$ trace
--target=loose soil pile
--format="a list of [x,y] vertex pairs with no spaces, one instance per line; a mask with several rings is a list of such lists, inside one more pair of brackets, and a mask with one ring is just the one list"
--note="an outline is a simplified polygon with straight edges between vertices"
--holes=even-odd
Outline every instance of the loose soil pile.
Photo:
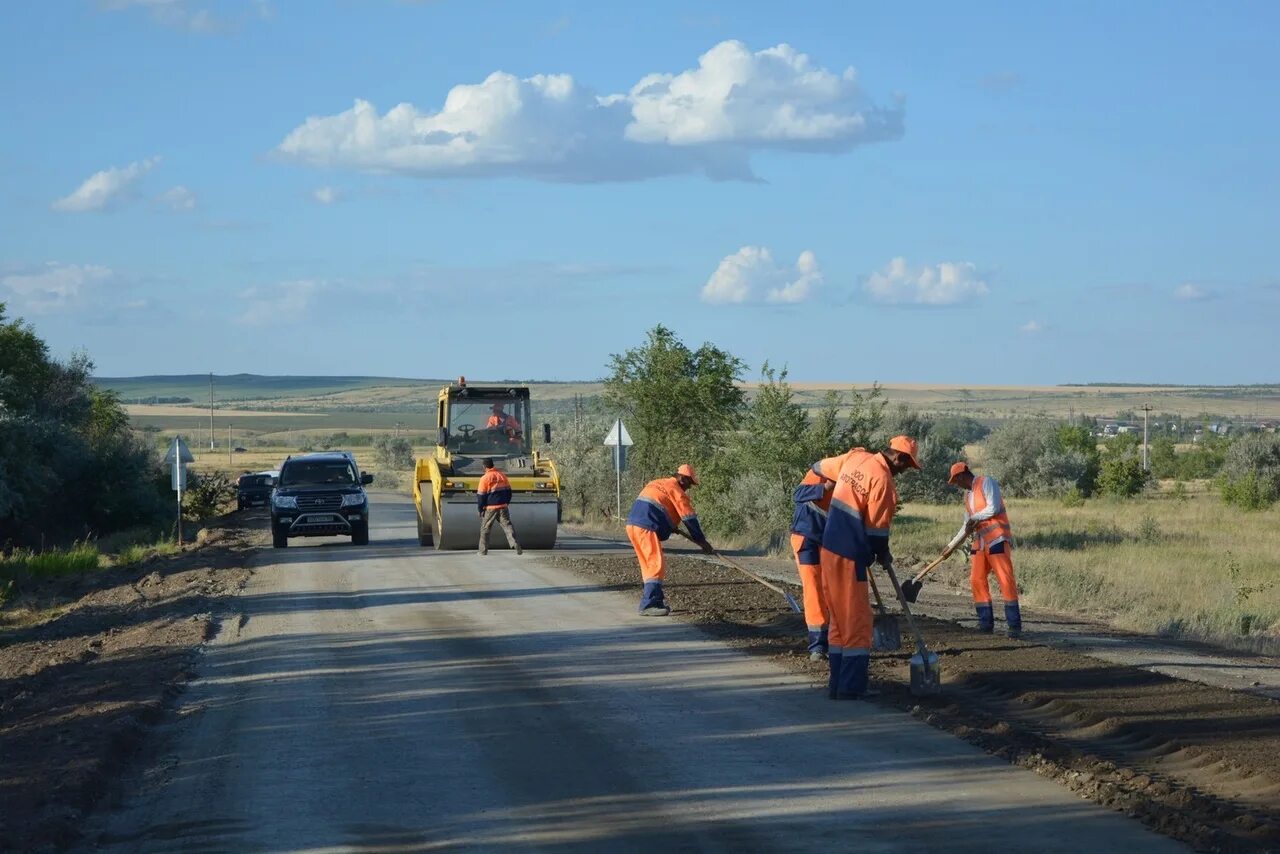
[[200,546],[178,555],[154,558],[136,566],[47,581],[28,590],[0,611],[0,812],[0,850],[42,851],[62,849],[77,839],[82,817],[107,791],[142,744],[148,728],[169,707],[189,677],[199,646],[215,633],[224,602],[243,587],[250,573],[244,568],[248,536],[239,530],[211,529]]
[[[1280,702],[1171,678],[1036,644],[980,634],[943,620],[921,620],[921,631],[942,662],[944,691],[940,697],[917,699],[909,693],[909,658],[915,646],[903,619],[904,646],[900,652],[872,654],[872,678],[883,693],[875,702],[901,709],[1010,761],[1057,780],[1084,797],[1139,819],[1160,832],[1210,851],[1280,850]],[[670,555],[667,590],[673,616],[695,623],[714,637],[813,677],[816,690],[825,690],[826,665],[807,661],[804,623],[776,594],[734,572],[697,559]],[[603,585],[639,584],[638,569],[630,555],[556,556],[553,561]]]

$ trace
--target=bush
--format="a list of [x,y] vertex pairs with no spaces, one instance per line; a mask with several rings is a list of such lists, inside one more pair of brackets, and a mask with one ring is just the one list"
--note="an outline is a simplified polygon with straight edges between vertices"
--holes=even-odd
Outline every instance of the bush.
[[1060,425],[1043,419],[1014,419],[993,431],[984,445],[987,470],[1001,485],[1006,495],[1017,497],[1063,497],[1075,489],[1085,498],[1092,494],[1098,469],[1098,453],[1087,433],[1087,429],[1069,425]]
[[183,494],[183,518],[189,521],[197,521],[221,514],[225,505],[234,500],[236,495],[236,484],[221,472],[202,474],[191,472],[188,478],[188,488]]
[[1248,510],[1265,509],[1280,499],[1280,435],[1256,434],[1242,438],[1231,445],[1225,456],[1220,479],[1220,488],[1223,499],[1228,503]]
[[1134,496],[1143,491],[1148,481],[1148,475],[1142,466],[1142,461],[1136,449],[1130,447],[1110,448],[1102,462],[1101,473],[1099,477],[1099,488],[1102,493],[1111,497],[1126,498]]
[[373,442],[374,457],[379,466],[391,470],[405,470],[414,468],[414,459],[413,448],[407,438],[383,434],[376,437]]
[[946,415],[935,419],[933,429],[934,435],[945,435],[957,440],[962,444],[969,444],[979,442],[986,438],[991,432],[990,428],[981,422],[971,417],[959,415]]

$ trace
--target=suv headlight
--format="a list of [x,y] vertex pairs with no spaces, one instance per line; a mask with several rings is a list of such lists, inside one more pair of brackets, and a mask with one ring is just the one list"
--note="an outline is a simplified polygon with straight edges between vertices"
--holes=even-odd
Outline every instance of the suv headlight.
[[365,495],[358,493],[354,494],[344,494],[342,497],[341,507],[358,506],[362,506],[365,502]]
[[298,509],[297,500],[296,496],[282,495],[272,495],[272,502],[275,507],[283,509]]

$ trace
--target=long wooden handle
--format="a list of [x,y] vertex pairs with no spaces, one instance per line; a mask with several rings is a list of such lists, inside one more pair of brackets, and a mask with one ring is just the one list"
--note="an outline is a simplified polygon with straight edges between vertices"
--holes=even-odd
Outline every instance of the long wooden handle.
[[912,582],[918,583],[928,574],[944,562],[964,541],[966,537],[966,533],[962,532],[948,543],[941,555],[929,564],[912,578]]
[[[713,548],[709,552],[720,561],[770,589],[784,596],[790,596],[785,590],[726,557]],[[691,542],[698,542],[681,528],[677,527],[673,531]]]

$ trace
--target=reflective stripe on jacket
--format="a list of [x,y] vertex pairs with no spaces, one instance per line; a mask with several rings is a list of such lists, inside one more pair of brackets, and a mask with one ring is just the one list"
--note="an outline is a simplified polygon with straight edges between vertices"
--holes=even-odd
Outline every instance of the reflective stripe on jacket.
[[1002,542],[1011,541],[1011,527],[998,482],[994,478],[987,476],[975,476],[971,489],[965,493],[964,503],[967,519],[979,522],[974,532],[976,548],[985,549]]
[[495,469],[487,469],[477,485],[477,501],[480,510],[499,509],[509,506],[512,496],[511,484],[505,474]]
[[691,502],[675,476],[653,480],[645,486],[633,504],[627,519],[627,524],[654,531],[662,541],[667,540],[679,524],[683,522],[689,535],[699,542],[706,540]]

